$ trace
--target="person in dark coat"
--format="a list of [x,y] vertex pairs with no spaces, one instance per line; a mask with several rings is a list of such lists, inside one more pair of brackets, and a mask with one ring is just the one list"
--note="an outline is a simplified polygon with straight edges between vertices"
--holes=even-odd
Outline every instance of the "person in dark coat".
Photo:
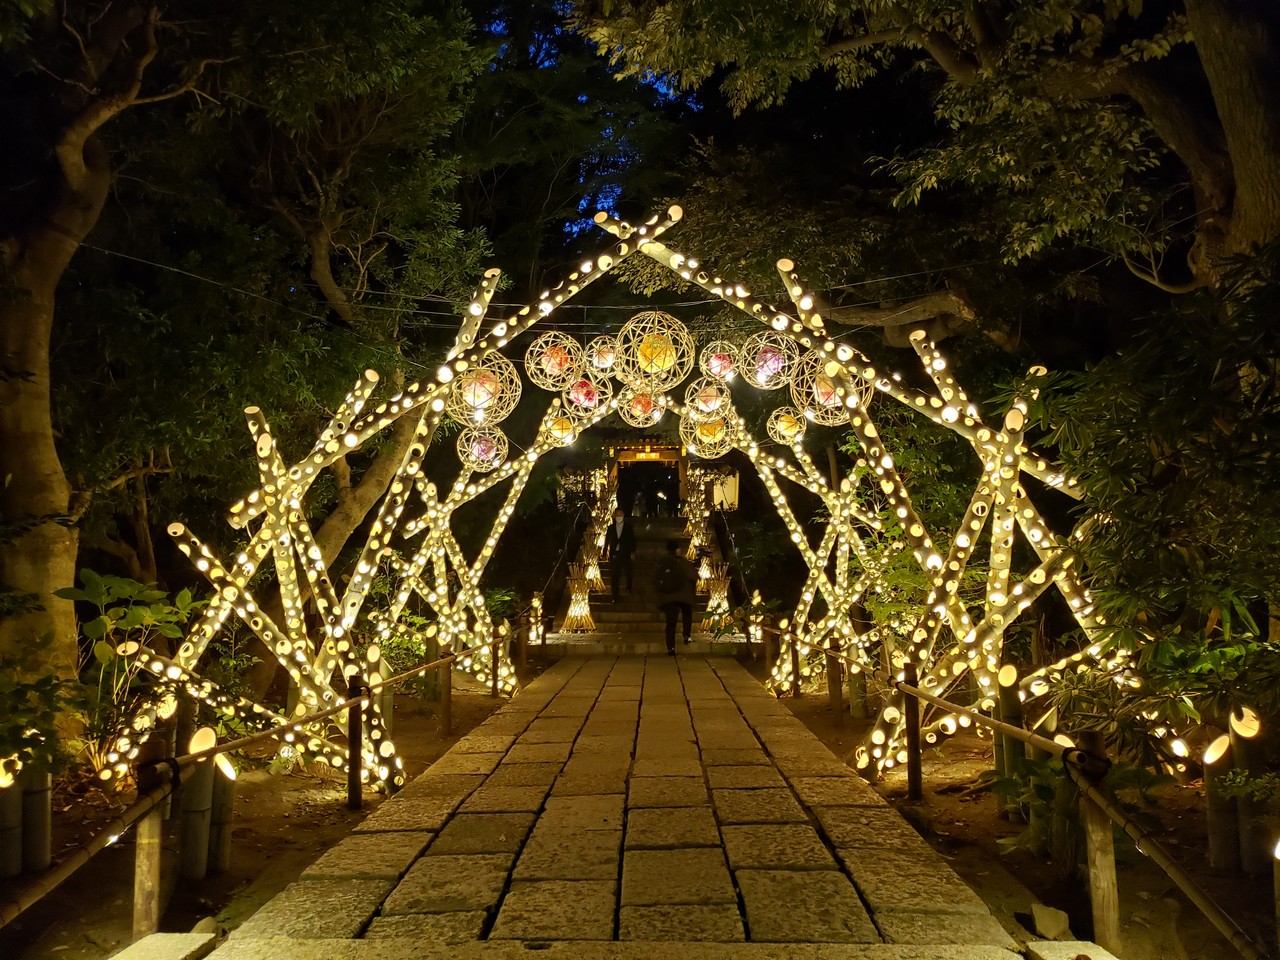
[[679,554],[680,541],[673,539],[667,541],[667,554],[659,564],[655,586],[659,605],[666,615],[665,638],[668,655],[675,656],[675,630],[677,616],[682,618],[682,634],[684,643],[691,643],[692,611],[698,574],[692,563]]
[[611,565],[611,583],[612,597],[615,602],[619,599],[621,581],[625,575],[627,593],[631,593],[633,588],[633,556],[636,546],[636,540],[632,524],[620,507],[615,510],[605,538],[605,556]]

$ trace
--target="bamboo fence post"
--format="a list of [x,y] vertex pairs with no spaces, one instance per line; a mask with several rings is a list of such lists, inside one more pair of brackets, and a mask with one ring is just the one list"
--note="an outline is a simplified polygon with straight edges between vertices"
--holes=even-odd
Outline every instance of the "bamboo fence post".
[[1206,820],[1209,862],[1212,867],[1237,873],[1240,868],[1240,837],[1236,798],[1223,795],[1222,780],[1231,771],[1233,758],[1228,734],[1223,734],[1209,744],[1203,755],[1203,769],[1206,805]]
[[212,760],[197,762],[185,783],[180,802],[180,841],[179,874],[183,879],[192,880],[204,879],[208,872],[215,769],[216,765]]
[[[161,876],[161,858],[165,804],[159,802],[135,826],[135,855],[132,938],[136,941],[157,931],[160,917]],[[157,754],[163,752],[164,744],[153,741],[142,748],[142,757],[151,757],[150,761],[140,763],[135,772],[139,797],[161,786],[164,776],[161,770],[165,770],[174,782],[180,780],[176,766],[161,768],[156,765]]]
[[[1094,941],[1105,949],[1118,954],[1121,948],[1120,935],[1118,885],[1116,871],[1112,823],[1106,812],[1082,790],[1079,795],[1080,818],[1084,827]],[[1085,731],[1079,738],[1083,750],[1097,757],[1105,758],[1105,742],[1099,731]]]
[[15,782],[9,786],[0,789],[0,879],[8,879],[19,875],[22,871],[22,791],[19,783]]
[[235,779],[229,777],[215,764],[211,812],[211,822],[209,840],[209,870],[216,873],[230,870],[236,784]]
[[348,683],[347,696],[351,703],[348,708],[347,727],[348,752],[347,789],[347,808],[353,810],[359,810],[362,806],[361,772],[363,751],[363,720],[362,695],[365,688],[363,678],[358,674],[353,674]]
[[502,630],[494,630],[491,641],[491,696],[495,698],[499,697],[500,693],[498,670],[499,660],[499,654],[502,636]]
[[29,873],[40,873],[48,869],[52,859],[51,812],[52,775],[47,761],[34,761],[25,766],[19,776],[22,787],[21,845],[23,870]]
[[451,737],[452,725],[452,662],[443,665],[441,669],[440,698],[440,720],[442,737]]
[[[1009,663],[1000,668],[997,678],[999,719],[1003,722],[1019,728],[1023,728],[1023,714],[1021,701],[1018,695],[1018,676],[1016,667]],[[1025,754],[1025,744],[1011,736],[1002,736],[1005,778],[1016,780],[1021,784],[1023,779],[1021,767]],[[1009,820],[1020,823],[1024,821],[1022,806],[1016,795],[1011,795],[1005,799],[1005,811]]]
[[[921,745],[920,738],[920,702],[913,694],[904,694],[904,718],[906,731],[907,753],[908,791],[907,798],[910,802],[923,800]],[[918,684],[918,671],[914,661],[908,660],[904,668],[904,683],[915,689]]]
[[[836,726],[843,726],[843,716],[844,712],[843,695],[842,665],[840,660],[833,652],[828,652],[826,656],[826,675],[829,703],[832,708]],[[834,633],[828,636],[827,646],[828,651],[839,650],[839,642]]]
[[[1271,854],[1265,802],[1241,795],[1236,801],[1238,825],[1240,866],[1246,875],[1257,876],[1271,869]],[[1233,711],[1230,718],[1230,752],[1235,768],[1255,777],[1264,772],[1266,767],[1265,752],[1260,738],[1256,715],[1246,708],[1238,713]]]
[[526,613],[521,615],[517,625],[518,662],[522,669],[527,668],[528,658],[528,632],[530,628],[531,618],[530,614]]
[[799,636],[789,631],[786,635],[789,642],[790,656],[792,671],[792,698],[797,698],[802,695],[800,687],[800,664],[798,648]]

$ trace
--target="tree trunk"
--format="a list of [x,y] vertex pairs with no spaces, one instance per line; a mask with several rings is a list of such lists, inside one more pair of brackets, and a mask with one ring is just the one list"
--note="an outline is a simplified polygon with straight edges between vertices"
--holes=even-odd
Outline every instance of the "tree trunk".
[[[78,658],[76,622],[72,602],[53,597],[53,591],[74,585],[78,531],[68,523],[55,522],[69,513],[71,489],[56,450],[51,407],[50,347],[57,287],[74,253],[97,221],[107,194],[110,178],[101,151],[86,145],[86,170],[77,191],[65,186],[35,228],[4,245],[5,267],[9,274],[8,295],[0,304],[0,476],[4,482],[2,516],[5,523],[32,526],[10,542],[0,541],[0,585],[32,597],[41,609],[0,621],[0,655],[26,660],[28,673],[74,677]],[[40,648],[45,640],[52,644],[46,651]]]
[[1275,78],[1280,75],[1280,15],[1273,4],[1242,2],[1238,0],[1186,0],[1187,15],[1194,34],[1196,48],[1208,80],[1231,158],[1236,183],[1226,253],[1240,253],[1280,235],[1280,105]]

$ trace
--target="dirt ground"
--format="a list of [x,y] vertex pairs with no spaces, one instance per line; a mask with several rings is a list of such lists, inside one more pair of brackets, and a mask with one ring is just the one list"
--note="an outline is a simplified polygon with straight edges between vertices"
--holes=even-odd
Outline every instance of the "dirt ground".
[[[379,805],[382,797],[367,790],[362,811],[347,811],[341,773],[269,775],[265,770],[249,770],[238,778],[232,870],[168,891],[163,931],[184,932],[209,917],[223,930],[236,927]],[[1017,835],[1023,828],[997,816],[995,799],[989,792],[971,789],[992,765],[991,741],[969,736],[926,754],[924,765],[925,800],[918,805],[905,802],[905,771],[890,775],[877,786],[984,899],[1015,936],[1028,925],[1031,903],[1040,902],[1067,911],[1075,936],[1091,937],[1087,891],[1079,880],[1062,880],[1051,865],[1022,850],[1003,854],[998,841]],[[2,960],[102,960],[130,942],[133,846],[130,833],[0,935]],[[1125,960],[1225,960],[1237,954],[1152,862],[1136,854],[1118,865]],[[1271,879],[1217,875],[1205,865],[1202,791],[1195,785],[1162,787],[1148,813],[1160,830],[1159,840],[1264,949],[1275,937]],[[393,735],[413,777],[501,704],[478,691],[455,693],[453,736],[443,739],[431,708],[410,696],[397,697]],[[96,789],[77,794],[61,790],[55,800],[55,857],[73,848],[128,803],[131,794],[108,794]],[[823,695],[782,700],[837,755],[846,758],[861,741],[860,723],[832,711]],[[175,839],[166,842],[165,877],[176,874]],[[0,885],[0,903],[22,887],[17,881]]]

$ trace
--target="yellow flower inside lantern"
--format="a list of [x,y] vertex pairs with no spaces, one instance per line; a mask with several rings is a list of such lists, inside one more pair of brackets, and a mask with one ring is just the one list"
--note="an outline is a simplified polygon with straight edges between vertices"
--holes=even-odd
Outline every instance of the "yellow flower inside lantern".
[[837,390],[837,386],[833,378],[824,372],[819,372],[814,378],[812,388],[813,397],[819,406],[831,409],[840,407],[842,402]]
[[675,365],[677,358],[677,350],[670,337],[666,333],[655,332],[647,335],[642,339],[637,352],[639,368],[644,374],[655,375],[668,371]]
[[769,425],[771,435],[780,442],[787,443],[793,443],[805,434],[807,425],[797,410],[779,408],[771,417]]
[[695,436],[698,444],[715,444],[722,440],[728,431],[723,418],[707,422],[699,423],[695,429]]
[[571,418],[564,415],[553,417],[546,428],[553,441],[559,444],[565,444],[572,441],[575,436],[575,424]]

